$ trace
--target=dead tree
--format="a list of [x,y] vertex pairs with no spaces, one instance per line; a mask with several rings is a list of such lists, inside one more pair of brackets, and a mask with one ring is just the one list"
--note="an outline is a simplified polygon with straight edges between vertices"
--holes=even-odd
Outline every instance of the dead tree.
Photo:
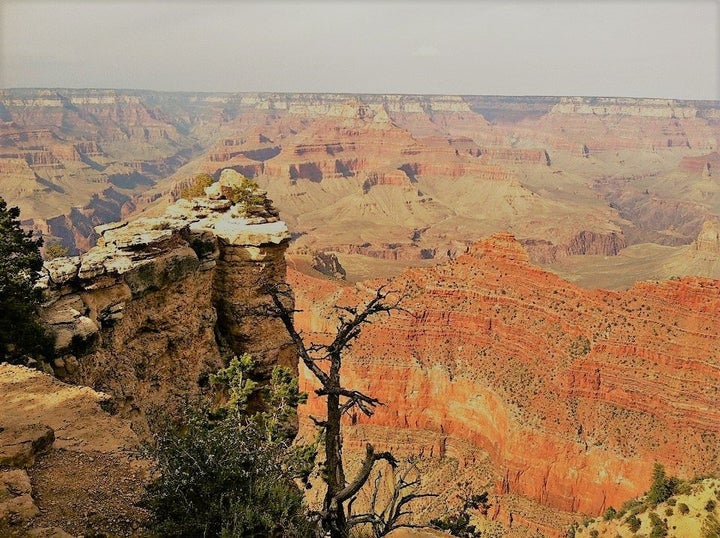
[[408,479],[410,472],[418,473],[415,465],[411,464],[404,469],[395,480],[390,496],[382,510],[378,509],[378,496],[381,489],[382,473],[378,472],[375,478],[373,490],[367,512],[358,514],[351,514],[352,502],[348,503],[348,522],[350,527],[361,524],[367,524],[371,526],[374,538],[381,538],[397,528],[423,528],[427,526],[412,524],[403,520],[404,516],[411,515],[411,511],[407,509],[407,505],[417,499],[427,497],[436,497],[438,494],[428,493],[416,493],[417,489],[420,485],[420,478]]
[[[327,488],[319,517],[323,530],[333,538],[347,538],[352,524],[368,522],[350,519],[344,506],[352,501],[369,478],[375,462],[385,459],[394,469],[398,462],[390,452],[376,452],[374,447],[368,443],[364,460],[356,476],[348,482],[343,464],[342,449],[341,420],[343,415],[356,408],[367,416],[372,416],[375,406],[382,405],[379,400],[355,390],[344,387],[341,382],[341,370],[343,354],[360,334],[363,325],[370,322],[370,318],[378,314],[401,310],[400,303],[403,297],[390,298],[391,293],[380,287],[370,301],[360,307],[343,306],[338,308],[340,312],[338,325],[334,339],[328,344],[315,344],[307,346],[294,326],[293,319],[292,296],[289,286],[274,286],[267,291],[272,298],[276,315],[281,319],[294,344],[300,358],[320,384],[315,394],[326,398],[326,419],[311,418],[316,425],[324,431],[325,445],[325,457],[323,479]],[[400,507],[407,505],[408,499]]]

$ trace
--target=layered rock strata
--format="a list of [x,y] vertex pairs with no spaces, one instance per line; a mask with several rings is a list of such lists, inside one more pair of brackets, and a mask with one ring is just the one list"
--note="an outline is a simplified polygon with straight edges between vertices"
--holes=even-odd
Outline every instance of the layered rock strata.
[[264,286],[285,281],[284,253],[290,237],[284,224],[268,201],[252,207],[230,201],[224,194],[239,182],[239,175],[233,171],[225,171],[217,183],[206,189],[207,197],[178,201],[160,217],[140,219],[97,227],[101,236],[97,246],[78,258],[61,258],[46,262],[40,285],[45,288],[44,320],[57,335],[56,345],[59,355],[52,365],[57,376],[113,394],[115,406],[124,413],[143,412],[153,405],[193,396],[207,381],[208,373],[217,369],[228,355],[249,352],[258,363],[256,375],[262,380],[275,364],[294,365],[294,357],[282,324],[264,315],[263,307],[268,299],[263,290]]
[[[495,469],[495,487],[498,494],[518,493],[557,509],[597,514],[646,491],[655,460],[664,463],[669,472],[684,477],[715,471],[720,465],[720,421],[714,396],[720,388],[720,281],[693,277],[656,283],[639,283],[625,293],[582,289],[529,264],[527,254],[513,237],[504,233],[481,242],[449,264],[427,269],[409,269],[388,284],[388,288],[408,295],[402,305],[409,311],[377,319],[365,328],[343,363],[344,384],[384,401],[372,418],[351,417],[360,438],[383,444],[376,426],[402,430],[426,440],[425,430],[473,444],[487,451]],[[308,276],[292,275],[299,313],[295,322],[315,340],[334,332],[333,305],[359,303],[379,282],[349,287],[331,283],[314,284]],[[318,401],[311,401],[307,413],[319,415]],[[424,453],[437,453],[430,445]]]

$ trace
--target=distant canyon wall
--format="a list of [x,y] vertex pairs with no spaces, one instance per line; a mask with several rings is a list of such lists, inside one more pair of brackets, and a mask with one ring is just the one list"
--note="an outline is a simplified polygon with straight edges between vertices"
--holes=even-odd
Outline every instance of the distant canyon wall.
[[[593,156],[626,150],[673,152],[694,159],[698,151],[717,151],[719,105],[715,102],[614,98],[233,93],[208,94],[113,90],[16,90],[0,90],[0,192],[11,204],[20,206],[25,225],[43,234],[49,243],[60,242],[78,251],[85,251],[98,239],[92,227],[129,216],[177,195],[179,188],[198,172],[216,173],[227,166],[262,183],[271,192],[294,234],[310,236],[309,248],[362,248],[366,242],[385,259],[397,256],[381,245],[403,243],[402,252],[443,253],[453,248],[443,237],[469,244],[486,234],[509,229],[526,243],[535,261],[550,262],[555,257],[576,253],[614,254],[623,244],[666,236],[668,241],[690,242],[685,235],[674,238],[660,230],[644,230],[646,226],[679,225],[662,197],[651,207],[639,199],[608,195],[608,208],[578,207],[560,214],[556,205],[572,206],[561,189],[602,190],[592,182],[603,177]],[[349,238],[344,222],[329,222],[322,212],[332,206],[357,224],[359,218],[371,232]],[[704,188],[702,200],[691,207],[699,222],[712,212],[713,193]],[[576,160],[571,175],[583,170],[568,188],[565,166],[555,162],[559,152]],[[638,214],[642,222],[638,233],[627,224]],[[499,216],[478,214],[477,208],[492,209]],[[543,220],[531,225],[524,221],[542,213]],[[466,196],[471,187],[479,194],[476,201]],[[419,240],[412,239],[418,230],[425,236]],[[410,223],[404,230],[396,220]],[[700,229],[694,223],[691,237]],[[624,190],[633,186],[617,182]]]

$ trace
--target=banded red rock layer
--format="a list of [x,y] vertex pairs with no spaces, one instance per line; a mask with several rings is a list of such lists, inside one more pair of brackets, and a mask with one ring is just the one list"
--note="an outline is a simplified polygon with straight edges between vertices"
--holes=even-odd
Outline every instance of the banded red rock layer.
[[[397,313],[368,325],[343,364],[345,384],[377,397],[385,403],[371,419],[352,417],[353,422],[414,432],[428,430],[469,442],[487,451],[495,467],[497,491],[518,493],[557,509],[597,514],[647,490],[654,461],[664,462],[669,472],[687,477],[716,470],[720,464],[720,412],[714,402],[720,386],[720,281],[689,278],[658,283],[642,283],[623,293],[584,290],[529,264],[527,254],[511,235],[498,235],[474,245],[469,252],[453,262],[433,268],[410,269],[390,282],[389,287],[409,294],[403,305],[411,314]],[[297,323],[316,339],[334,328],[332,304],[357,303],[371,287],[317,288],[294,274],[298,308],[309,310],[297,316]],[[307,407],[310,414],[322,412],[316,399]]]
[[712,176],[714,171],[717,174],[720,167],[720,155],[717,151],[709,154],[696,157],[684,157],[679,166],[681,171],[696,174],[702,174],[708,177]]

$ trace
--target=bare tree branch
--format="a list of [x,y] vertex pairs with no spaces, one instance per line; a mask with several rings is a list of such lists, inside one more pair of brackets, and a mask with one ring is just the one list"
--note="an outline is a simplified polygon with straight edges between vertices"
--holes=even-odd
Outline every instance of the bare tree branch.
[[[314,424],[325,433],[325,467],[323,478],[327,486],[322,510],[316,513],[323,528],[332,538],[346,538],[352,525],[363,523],[372,524],[376,536],[383,536],[398,525],[400,518],[410,513],[402,508],[413,500],[430,494],[418,494],[402,495],[402,491],[417,484],[405,482],[403,476],[396,486],[390,505],[380,514],[374,513],[381,474],[375,480],[375,489],[371,504],[371,513],[352,516],[352,506],[360,489],[366,484],[376,461],[385,460],[394,468],[399,464],[390,452],[377,453],[371,444],[366,445],[366,455],[361,467],[354,479],[348,484],[345,477],[342,455],[341,419],[344,414],[356,407],[367,416],[372,416],[376,407],[383,404],[378,400],[359,391],[342,387],[340,375],[343,355],[360,335],[362,327],[374,316],[383,312],[389,314],[395,310],[404,310],[399,306],[405,295],[398,294],[395,299],[388,299],[392,293],[383,286],[377,289],[373,298],[362,306],[336,306],[338,323],[335,336],[330,344],[316,344],[306,345],[300,333],[294,328],[293,319],[294,310],[289,306],[293,300],[290,288],[286,286],[277,285],[265,288],[273,302],[272,313],[282,321],[302,361],[319,382],[320,387],[314,391],[319,396],[326,398],[327,415],[325,420],[310,417]],[[318,365],[318,361],[329,361],[327,372]],[[347,501],[347,514],[343,506]]]
[[386,460],[393,468],[397,466],[398,462],[390,452],[375,453],[374,447],[369,442],[366,446],[366,455],[360,470],[354,480],[334,496],[337,502],[341,503],[355,495],[366,482],[369,477],[370,473],[375,462],[381,460]]
[[325,429],[327,426],[327,421],[321,420],[311,415],[308,415],[308,417],[315,425],[317,427],[321,429]]
[[[416,524],[406,521],[401,521],[405,516],[409,516],[413,512],[403,508],[413,501],[421,498],[436,497],[436,494],[407,492],[412,488],[420,485],[420,480],[405,481],[407,476],[411,470],[417,470],[414,465],[405,469],[395,482],[390,498],[382,512],[377,511],[377,502],[382,475],[379,471],[375,478],[368,512],[352,515],[348,509],[348,523],[350,527],[365,524],[370,524],[372,528],[374,537],[378,538],[389,534],[392,530],[403,527],[410,528],[424,528],[428,525]],[[354,498],[350,502],[348,508],[352,505]]]
[[292,310],[289,310],[282,302],[280,298],[283,294],[287,299],[290,295],[289,291],[284,292],[279,290],[277,286],[269,286],[267,290],[276,308],[276,313],[283,323],[288,333],[292,340],[301,359],[306,366],[320,382],[324,386],[329,380],[328,375],[321,369],[317,365],[308,353],[301,336],[295,329],[292,317]]

